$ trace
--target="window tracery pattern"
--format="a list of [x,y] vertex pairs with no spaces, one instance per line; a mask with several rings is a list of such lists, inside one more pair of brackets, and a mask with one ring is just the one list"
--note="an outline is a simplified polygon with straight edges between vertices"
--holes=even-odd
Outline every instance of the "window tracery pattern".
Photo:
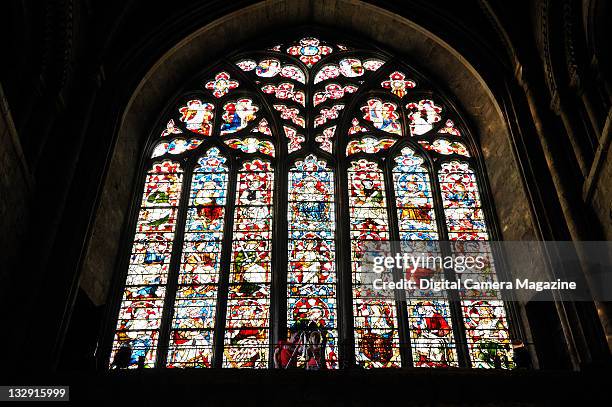
[[[200,77],[170,107],[150,144],[140,212],[135,216],[135,233],[122,297],[118,302],[111,358],[123,347],[131,352],[129,367],[198,367],[265,368],[274,364],[275,344],[307,329],[321,334],[319,345],[296,353],[290,366],[332,369],[355,364],[368,368],[469,366],[487,368],[512,366],[509,348],[510,334],[504,303],[498,292],[488,292],[475,299],[473,293],[414,290],[401,293],[406,302],[376,297],[362,284],[360,252],[367,241],[398,241],[403,248],[438,254],[444,251],[439,241],[458,241],[453,251],[484,252],[478,242],[490,240],[492,230],[478,184],[478,151],[454,106],[415,70],[382,51],[349,42],[336,44],[311,35],[256,50],[233,54]],[[404,276],[408,279],[439,278],[452,271],[422,269]],[[487,252],[488,266],[477,278],[495,280],[494,258]],[[340,343],[354,343],[354,350],[343,353]],[[183,186],[183,177],[191,177],[191,183]]]

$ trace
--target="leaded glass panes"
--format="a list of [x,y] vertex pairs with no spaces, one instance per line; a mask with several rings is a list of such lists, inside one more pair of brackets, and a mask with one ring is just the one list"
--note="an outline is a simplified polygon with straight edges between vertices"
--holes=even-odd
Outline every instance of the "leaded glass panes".
[[263,368],[268,366],[270,313],[270,300],[272,264],[272,241],[274,173],[269,162],[257,159],[243,163],[239,171],[236,192],[232,250],[227,308],[223,363],[223,367],[238,367]]
[[334,175],[325,162],[310,154],[303,160],[296,162],[289,172],[288,203],[288,263],[287,286],[287,316],[289,330],[304,329],[310,326],[314,329],[319,329],[327,343],[325,355],[303,355],[298,362],[299,366],[307,364],[312,356],[316,363],[324,363],[330,368],[337,368],[337,295],[335,221],[335,198]]
[[431,143],[426,140],[419,140],[419,144],[421,144],[425,149],[434,151],[440,154],[447,155],[457,154],[462,156],[469,157],[470,155],[465,145],[459,142],[455,141],[451,141],[444,139],[436,139]]
[[395,140],[386,138],[378,139],[371,137],[364,137],[358,140],[353,140],[348,143],[346,153],[347,156],[363,152],[373,154],[378,152],[389,148],[395,144]]
[[185,106],[179,108],[179,112],[181,113],[180,121],[185,123],[185,127],[190,131],[196,133],[206,136],[210,136],[212,131],[212,127],[211,123],[214,115],[213,113],[214,105],[210,103],[203,102],[198,99],[194,99],[187,102]]
[[248,123],[256,118],[256,113],[259,109],[258,106],[254,105],[252,100],[248,98],[244,98],[238,100],[226,103],[223,107],[223,113],[222,117],[223,121],[221,125],[221,134],[233,133],[243,129],[248,125]]
[[[435,219],[434,202],[429,174],[424,164],[424,159],[417,155],[409,147],[405,147],[395,159],[393,174],[399,232],[403,251],[410,253],[421,253],[432,256],[441,256]],[[407,309],[413,362],[415,367],[436,367],[457,366],[457,356],[447,293],[443,291],[425,290],[407,290]],[[404,272],[406,279],[414,281],[418,286],[421,279],[431,279],[439,282],[443,276],[443,270],[439,268],[421,268]]]
[[[470,276],[477,281],[496,281],[493,258],[488,245],[478,244],[478,241],[489,241],[489,235],[483,211],[476,175],[467,162],[459,161],[450,161],[442,164],[439,174],[439,179],[449,240],[456,241],[453,247],[455,254],[464,254],[479,255],[487,259],[486,267],[477,272],[470,270]],[[488,368],[508,368],[512,366],[512,357],[506,312],[499,293],[492,291],[487,292],[471,293],[461,292],[461,306],[470,360],[473,367]]]
[[407,104],[405,108],[409,111],[408,116],[410,126],[410,130],[413,136],[418,135],[422,135],[432,130],[435,123],[441,120],[441,116],[442,108],[434,103],[432,100],[421,100],[418,102],[412,102]]
[[126,365],[131,368],[137,367],[141,357],[144,367],[153,367],[157,356],[157,348],[163,308],[167,289],[168,277],[172,249],[175,236],[178,207],[180,199],[183,176],[183,171],[178,163],[170,161],[154,162],[152,167],[147,173],[129,262],[128,271],[119,312],[112,349],[113,359],[119,349],[123,348],[129,356]]
[[190,192],[178,280],[167,362],[167,367],[211,367],[217,298],[227,197],[228,170],[225,157],[221,156],[218,148],[211,148],[204,156],[199,159],[193,173]]
[[393,103],[389,102],[384,102],[379,99],[369,99],[366,104],[361,109],[363,113],[363,118],[368,121],[371,122],[374,127],[380,130],[399,135],[402,134],[400,119],[397,106]]
[[368,242],[377,241],[389,241],[389,228],[386,193],[383,173],[376,163],[363,159],[352,163],[348,171],[351,252],[353,309],[356,348],[355,352],[357,364],[366,368],[377,368],[400,367],[399,339],[395,301],[375,292],[371,284],[366,284],[362,262],[365,257]]
[[452,161],[442,164],[439,174],[439,179],[449,239],[454,240],[488,240],[488,235],[475,174],[466,162]]
[[[274,41],[258,49],[235,52],[198,76],[166,110],[147,147],[145,183],[131,251],[111,347],[112,359],[120,350],[129,357],[126,364],[113,360],[113,367],[196,367],[265,368],[271,366],[323,369],[354,363],[365,368],[420,367],[512,367],[509,347],[510,336],[504,303],[498,292],[407,290],[392,298],[375,295],[361,275],[360,253],[368,243],[398,241],[401,249],[441,256],[448,251],[478,253],[488,260],[484,270],[466,272],[477,281],[496,281],[493,255],[477,243],[489,240],[492,228],[486,221],[475,169],[479,156],[469,132],[453,107],[419,72],[380,50],[306,35],[285,41]],[[395,269],[395,274],[415,282],[452,275],[453,270],[423,267],[413,271]],[[355,349],[340,348],[341,343],[355,343]],[[459,243],[447,249],[445,239]],[[192,179],[182,188],[184,174]],[[282,356],[280,340],[287,352]]]
[[210,90],[215,97],[219,98],[225,95],[230,91],[237,88],[239,86],[239,82],[230,78],[230,74],[226,72],[219,72],[214,78],[214,79],[206,83],[205,86],[206,89]]
[[393,176],[395,192],[399,233],[401,241],[422,240],[438,240],[439,236],[435,218],[434,203],[429,174],[424,165],[424,159],[415,154],[411,148],[405,147],[395,159],[393,170]]

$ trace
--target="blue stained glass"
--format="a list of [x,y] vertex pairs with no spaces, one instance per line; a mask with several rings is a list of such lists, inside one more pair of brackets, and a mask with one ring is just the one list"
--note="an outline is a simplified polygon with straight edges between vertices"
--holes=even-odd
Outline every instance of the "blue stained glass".
[[[470,297],[466,299],[464,291],[460,292],[462,308],[462,313],[471,364],[475,367],[484,368],[494,368],[497,364],[503,368],[513,368],[511,345],[506,313],[503,302],[499,300],[500,294],[493,290],[485,293],[487,298]],[[481,240],[489,240],[487,227],[481,205],[479,190],[475,174],[467,162],[457,161],[450,161],[442,164],[438,175],[441,189],[447,229],[450,240],[460,241]],[[491,257],[490,262],[490,271],[480,274],[487,279],[495,279],[495,267]],[[472,256],[483,255],[476,248]],[[475,274],[472,278],[478,278]]]

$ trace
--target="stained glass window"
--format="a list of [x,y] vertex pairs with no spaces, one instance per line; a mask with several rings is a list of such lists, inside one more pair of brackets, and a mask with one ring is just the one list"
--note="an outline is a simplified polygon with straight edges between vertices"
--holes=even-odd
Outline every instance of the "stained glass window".
[[[439,236],[435,219],[434,202],[430,178],[423,159],[414,152],[409,146],[401,150],[401,155],[395,158],[393,173],[399,233],[403,251],[410,253],[422,253],[433,256],[440,256]],[[457,355],[455,347],[448,299],[446,291],[422,290],[408,290],[406,294],[407,298],[407,309],[413,362],[415,367],[438,367],[457,366]],[[405,278],[413,281],[419,286],[420,279],[427,278],[439,281],[443,278],[443,270],[439,268],[427,268],[423,267],[406,273]]]
[[401,154],[395,158],[395,164],[393,168],[393,173],[399,232],[401,241],[426,240],[439,240],[435,218],[434,203],[429,174],[424,164],[424,159],[415,154],[411,147],[406,147],[401,150]]
[[[376,295],[364,274],[363,254],[370,243],[396,244],[404,250],[432,255],[478,253],[488,260],[485,268],[469,276],[480,281],[496,281],[494,255],[481,244],[498,235],[484,196],[477,144],[453,104],[421,73],[383,50],[346,40],[341,43],[307,34],[287,40],[275,39],[257,49],[237,50],[194,77],[170,104],[152,132],[145,154],[144,192],[137,197],[140,208],[130,225],[134,241],[125,253],[124,286],[115,306],[116,314],[107,344],[111,368],[286,368],[329,369],[357,366],[367,368],[449,367],[512,368],[510,322],[500,292],[437,291],[420,289],[404,290],[391,297]],[[412,271],[395,269],[394,274],[415,282],[452,276],[453,270],[423,267]]]

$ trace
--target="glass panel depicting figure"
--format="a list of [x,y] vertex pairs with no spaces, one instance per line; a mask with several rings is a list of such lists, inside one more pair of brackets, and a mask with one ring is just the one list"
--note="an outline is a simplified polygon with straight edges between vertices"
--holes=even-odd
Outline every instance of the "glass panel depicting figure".
[[297,353],[290,363],[297,366],[315,368],[337,368],[337,322],[335,236],[335,207],[334,174],[324,161],[319,161],[315,155],[309,155],[303,160],[296,162],[289,172],[288,203],[288,223],[289,227],[288,246],[288,285],[287,292],[288,312],[287,317],[290,340],[295,343],[305,344],[314,342],[314,346],[302,346],[303,351]]
[[153,163],[151,170],[147,172],[130,260],[114,338],[111,357],[112,365],[117,368],[137,368],[139,363],[148,368],[155,366],[156,353],[173,243],[175,235],[177,214],[181,191],[183,172],[179,164],[171,161]]
[[[472,278],[477,281],[497,281],[492,254],[488,245],[482,241],[490,240],[483,212],[479,190],[475,173],[466,162],[450,161],[442,164],[439,174],[439,179],[449,239],[454,241],[453,250],[455,255],[482,256],[485,260],[485,267],[464,272],[463,278]],[[489,290],[485,292],[460,291],[463,319],[470,359],[472,367],[485,368],[509,368],[513,366],[508,325],[505,308],[499,292]]]
[[178,283],[174,305],[174,314],[171,327],[170,344],[167,359],[167,367],[211,367],[217,298],[223,236],[228,176],[226,161],[217,148],[211,148],[203,157],[199,158],[193,174],[187,213],[181,262],[178,275]]
[[274,173],[270,163],[259,159],[255,159],[243,163],[238,173],[236,193],[232,249],[223,361],[223,367],[246,368],[268,368],[269,343],[272,235]]
[[366,368],[392,368],[401,366],[395,300],[373,290],[371,283],[365,281],[365,272],[362,268],[369,241],[389,241],[389,227],[384,176],[377,163],[363,159],[352,163],[348,173],[351,250],[353,309],[356,348],[355,352],[357,364]]
[[[434,203],[429,175],[424,163],[424,159],[417,155],[409,147],[405,147],[396,159],[393,174],[400,239],[403,252],[425,257],[440,257],[439,237],[435,220]],[[413,362],[416,367],[440,367],[457,366],[457,357],[447,293],[443,291],[435,291],[428,289],[416,289],[406,291],[408,316]],[[423,263],[422,267],[404,271],[406,279],[413,281],[418,288],[422,279],[431,279],[438,282],[444,275],[440,264]]]
[[395,158],[395,165],[393,169],[393,174],[400,239],[404,241],[421,240],[439,240],[437,229],[432,191],[428,172],[424,164],[424,159],[413,152],[412,148],[406,147],[401,150],[401,155]]

